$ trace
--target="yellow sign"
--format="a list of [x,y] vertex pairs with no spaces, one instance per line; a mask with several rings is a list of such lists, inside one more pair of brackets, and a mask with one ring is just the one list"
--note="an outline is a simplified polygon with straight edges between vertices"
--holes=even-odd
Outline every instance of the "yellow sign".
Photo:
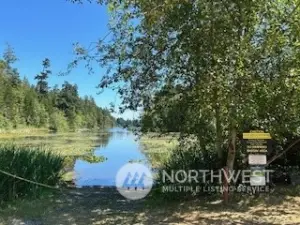
[[270,133],[253,132],[252,132],[248,133],[243,133],[243,139],[271,139],[271,137]]

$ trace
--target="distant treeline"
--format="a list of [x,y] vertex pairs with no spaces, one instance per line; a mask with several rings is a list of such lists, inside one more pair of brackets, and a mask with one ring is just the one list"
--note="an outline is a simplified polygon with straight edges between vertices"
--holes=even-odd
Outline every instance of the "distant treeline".
[[10,47],[4,54],[3,59],[0,59],[0,130],[16,129],[23,127],[27,127],[48,128],[54,131],[61,131],[74,130],[85,128],[89,129],[113,126],[115,120],[108,110],[98,107],[92,97],[85,96],[84,98],[79,97],[78,91],[78,87],[67,82],[64,83],[60,89],[57,85],[50,89],[47,81],[48,77],[51,73],[50,68],[50,60],[46,58],[43,62],[43,69],[40,74],[36,74],[37,85],[31,85],[26,78],[21,79],[17,70],[11,66],[16,59]]
[[122,118],[118,118],[116,121],[116,125],[120,127],[129,128],[135,128],[140,126],[140,124],[139,120],[130,120],[128,119],[126,120]]

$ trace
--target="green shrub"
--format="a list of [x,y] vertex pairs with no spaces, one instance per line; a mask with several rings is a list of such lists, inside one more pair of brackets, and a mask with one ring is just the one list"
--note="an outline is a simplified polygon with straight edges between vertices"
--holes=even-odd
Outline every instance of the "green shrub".
[[56,132],[63,132],[69,130],[69,126],[67,121],[63,113],[57,110],[50,116],[50,122],[49,120],[50,125],[50,129]]
[[6,130],[11,128],[12,126],[11,122],[6,118],[2,115],[0,113],[0,131],[2,130]]
[[174,170],[200,170],[198,169],[214,170],[218,168],[218,159],[217,154],[213,145],[212,146],[208,146],[204,149],[200,145],[199,141],[195,138],[187,138],[180,141],[178,147],[173,150],[169,158],[164,164],[164,169],[169,170],[167,169]]
[[[163,183],[162,175],[162,171],[164,171],[168,174],[172,174],[173,170],[176,174],[176,171],[183,170],[187,172],[190,170],[218,170],[218,159],[217,154],[212,146],[205,149],[201,148],[199,141],[193,138],[192,138],[181,141],[178,147],[173,150],[170,156],[163,166],[158,172],[156,184],[157,186],[156,190],[159,190],[154,194],[158,194],[160,196],[173,199],[178,198],[185,196],[195,195],[189,192],[186,193],[182,192],[176,192],[162,193],[162,185],[181,186],[203,186],[210,185],[207,183],[188,183],[184,184],[176,183],[171,183],[168,181]],[[202,181],[202,177],[198,177],[198,181]],[[181,179],[180,175],[179,177],[180,181]],[[196,194],[201,194],[200,192]]]
[[[53,154],[43,148],[21,147],[14,145],[0,145],[0,170],[35,182],[53,186],[55,186],[59,183],[64,160],[62,157]],[[42,187],[7,175],[0,172],[0,202],[6,201],[29,195],[38,195],[43,188]]]

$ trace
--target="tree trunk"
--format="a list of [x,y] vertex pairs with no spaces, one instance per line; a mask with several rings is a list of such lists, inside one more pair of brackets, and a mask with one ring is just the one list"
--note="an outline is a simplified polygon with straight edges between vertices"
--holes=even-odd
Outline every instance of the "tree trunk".
[[216,118],[216,150],[218,155],[219,167],[222,168],[223,166],[223,157],[222,140],[222,130],[220,114],[220,110],[219,106],[216,106],[215,110]]
[[229,146],[227,160],[227,166],[229,171],[232,171],[234,167],[234,163],[236,154],[236,128],[234,127],[232,127],[230,132],[229,139]]

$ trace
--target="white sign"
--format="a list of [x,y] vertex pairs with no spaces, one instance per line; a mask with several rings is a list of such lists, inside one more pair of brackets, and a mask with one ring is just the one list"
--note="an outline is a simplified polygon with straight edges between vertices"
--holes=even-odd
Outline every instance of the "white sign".
[[249,154],[251,155],[248,155],[248,161],[249,165],[266,165],[267,163],[267,159],[266,155],[253,154]]
[[260,166],[261,167],[257,166],[259,167],[253,167],[251,168],[250,183],[251,186],[265,186],[266,184],[266,176],[264,168]]

